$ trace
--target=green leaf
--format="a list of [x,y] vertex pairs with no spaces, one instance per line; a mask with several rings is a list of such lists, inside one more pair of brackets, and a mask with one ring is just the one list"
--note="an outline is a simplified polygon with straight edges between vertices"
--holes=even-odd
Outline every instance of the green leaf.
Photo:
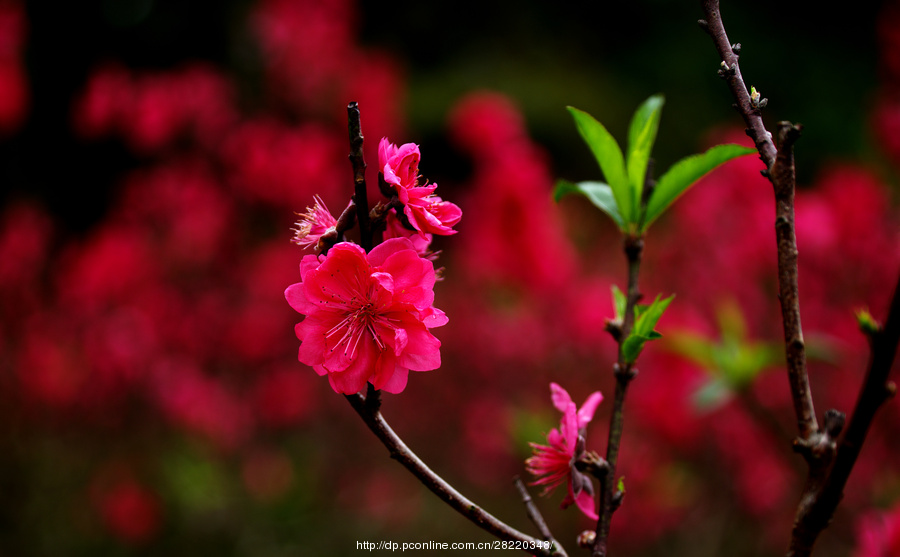
[[636,314],[636,320],[633,329],[622,345],[623,357],[626,363],[632,363],[636,360],[643,348],[643,345],[648,341],[662,338],[661,334],[653,330],[665,310],[674,298],[674,295],[661,301],[659,295],[651,305],[647,306],[640,314]]
[[624,318],[627,303],[627,299],[625,295],[615,284],[611,286],[615,311],[615,319],[621,322]]
[[863,308],[856,311],[857,322],[860,329],[863,333],[870,336],[878,333],[881,329],[881,325],[876,321],[867,308]]
[[568,110],[574,119],[580,134],[591,150],[600,167],[602,172],[612,191],[619,213],[625,223],[636,223],[635,211],[622,152],[617,142],[601,123],[585,112],[570,106]]
[[620,229],[624,228],[624,223],[621,215],[619,214],[617,205],[611,189],[609,185],[602,182],[594,182],[590,181],[574,183],[564,180],[558,180],[554,192],[554,200],[557,201],[566,195],[571,194],[580,194],[586,197],[597,207],[606,214],[611,217]]
[[[647,336],[631,334],[622,345],[623,357],[626,363],[634,363],[641,352],[645,343],[650,340],[655,340]],[[657,334],[657,338],[661,338],[661,335]]]
[[645,231],[654,220],[658,217],[682,194],[694,183],[721,164],[737,157],[756,153],[755,149],[733,144],[726,144],[712,147],[704,153],[690,156],[678,161],[659,179],[648,203],[646,212],[640,231]]
[[663,95],[654,95],[647,99],[636,111],[631,121],[629,130],[627,158],[627,172],[634,194],[634,206],[639,208],[646,176],[648,162],[657,134],[664,99]]
[[617,483],[617,491],[618,491],[623,494],[626,492],[624,480],[624,476],[623,476],[621,477],[620,477]]
[[661,301],[659,294],[652,304],[636,318],[636,322],[634,327],[633,334],[649,337],[664,312],[675,296],[673,295]]

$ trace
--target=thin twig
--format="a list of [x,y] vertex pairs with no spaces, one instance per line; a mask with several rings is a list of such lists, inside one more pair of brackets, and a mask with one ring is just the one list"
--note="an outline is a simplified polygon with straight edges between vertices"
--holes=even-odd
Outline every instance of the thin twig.
[[348,128],[351,151],[349,157],[353,169],[355,186],[353,200],[357,209],[357,219],[360,229],[360,246],[368,252],[372,249],[373,245],[367,195],[367,190],[365,176],[366,165],[363,152],[363,144],[364,138],[361,130],[360,111],[357,102],[350,102],[348,106]]
[[530,495],[524,483],[519,476],[515,476],[514,483],[519,493],[526,508],[527,515],[539,532],[545,541],[551,542],[551,547],[560,548],[556,555],[562,555],[561,551],[561,546],[552,534],[543,517]]
[[759,106],[755,106],[751,103],[750,94],[741,75],[737,50],[729,41],[722,22],[719,6],[719,0],[701,0],[706,19],[700,21],[701,25],[711,36],[722,61],[721,76],[725,78],[737,102],[737,107],[747,126],[747,133],[754,141],[767,170],[774,163],[777,151],[771,134],[767,131],[763,123]]
[[345,395],[352,406],[370,429],[389,451],[392,458],[396,460],[415,476],[421,483],[451,507],[479,527],[501,540],[521,543],[521,549],[529,554],[550,557],[568,557],[563,548],[557,543],[550,543],[550,549],[544,549],[544,542],[521,532],[501,521],[461,494],[441,477],[430,469],[402,440],[390,427],[378,409],[373,409],[376,405],[367,403],[367,399],[358,394]]
[[614,368],[616,383],[609,433],[606,458],[607,473],[605,479],[600,481],[601,493],[600,515],[596,528],[596,537],[593,548],[593,557],[606,557],[608,550],[608,539],[612,514],[618,506],[615,501],[615,481],[617,461],[624,425],[624,403],[628,385],[637,372],[631,363],[626,362],[623,346],[633,327],[635,319],[635,307],[641,296],[638,287],[638,278],[643,248],[643,237],[628,235],[624,241],[624,249],[628,263],[628,286],[625,312],[617,340],[619,344],[618,361]]

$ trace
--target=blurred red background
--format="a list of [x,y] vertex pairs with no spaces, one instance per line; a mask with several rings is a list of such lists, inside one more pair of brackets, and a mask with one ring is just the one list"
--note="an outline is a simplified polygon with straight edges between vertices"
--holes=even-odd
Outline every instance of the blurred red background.
[[[372,186],[378,139],[421,144],[423,175],[441,184],[441,196],[464,209],[458,236],[436,239],[445,278],[436,288],[436,303],[451,319],[439,330],[444,366],[412,377],[403,394],[385,397],[384,413],[415,451],[465,493],[520,529],[530,529],[511,483],[535,441],[557,424],[547,385],[556,380],[579,402],[596,388],[611,396],[614,344],[602,327],[612,312],[610,285],[624,287],[625,265],[615,228],[581,199],[550,200],[554,179],[600,178],[562,106],[569,103],[590,110],[620,138],[632,109],[658,89],[667,95],[658,148],[659,168],[719,141],[745,142],[723,85],[715,79],[712,48],[687,15],[656,3],[589,14],[648,22],[648,30],[612,31],[587,53],[590,25],[573,15],[526,3],[514,13],[489,4],[426,9],[398,3],[392,12],[368,3],[267,0],[224,3],[102,2],[60,8],[0,0],[0,363],[0,555],[350,555],[361,541],[480,541],[488,537],[442,506],[388,457],[339,395],[296,358],[295,314],[282,297],[285,286],[298,281],[301,249],[289,242],[294,218],[319,194],[332,209],[345,205],[352,189],[345,107],[351,99],[360,102]],[[613,548],[621,555],[760,555],[783,551],[804,472],[790,447],[794,424],[782,363],[775,272],[772,195],[758,160],[746,156],[699,182],[649,233],[640,286],[647,296],[677,294],[659,328],[666,338],[647,347],[629,395],[622,461],[628,496],[613,522]],[[758,66],[776,42],[738,16],[748,68],[774,83],[762,89],[774,114],[808,124],[798,149],[802,188],[797,201],[801,302],[817,408],[851,409],[868,351],[852,313],[864,306],[880,319],[900,265],[895,187],[900,151],[900,7],[863,5],[845,40],[822,45],[823,60],[797,70],[793,88]],[[890,402],[879,416],[833,525],[821,542],[820,555],[896,555],[900,519],[880,513],[900,501],[899,409]],[[574,535],[590,525],[575,511],[558,512],[558,494],[539,502],[557,537],[574,550]],[[589,431],[588,448],[603,452],[609,404],[602,404]],[[817,33],[810,22],[785,39],[803,57],[804,33]],[[747,387],[733,393],[721,379],[746,376]],[[780,14],[786,21],[803,20],[803,7]],[[684,30],[671,31],[670,13],[678,13]],[[684,56],[683,65],[665,64],[665,56]],[[472,38],[457,36],[469,24]]]

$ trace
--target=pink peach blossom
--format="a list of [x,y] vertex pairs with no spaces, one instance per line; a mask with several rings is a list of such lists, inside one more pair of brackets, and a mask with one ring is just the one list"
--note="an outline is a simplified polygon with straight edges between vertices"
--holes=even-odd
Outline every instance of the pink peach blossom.
[[419,177],[418,172],[418,166],[421,156],[419,148],[416,144],[406,143],[398,147],[386,138],[382,138],[379,144],[379,168],[384,177],[385,181],[396,189],[410,188],[418,186]]
[[418,164],[421,156],[417,145],[408,143],[398,147],[383,137],[379,145],[379,165],[385,181],[396,191],[398,199],[404,206],[404,212],[411,226],[419,233],[420,237],[424,239],[430,234],[451,235],[457,232],[451,228],[461,219],[461,210],[457,205],[443,200],[434,194],[438,184],[425,184],[418,174]]
[[435,275],[433,264],[420,256],[407,238],[394,238],[384,242],[367,254],[357,245],[346,242],[338,243],[325,255],[304,257],[300,265],[302,282],[291,285],[285,291],[286,300],[295,310],[307,317],[294,328],[301,343],[298,356],[299,361],[312,367],[320,375],[327,375],[334,391],[345,394],[357,393],[370,381],[376,389],[398,394],[406,387],[409,370],[420,371],[434,370],[440,366],[440,342],[428,330],[446,324],[448,320],[443,312],[433,307]]
[[424,238],[427,234],[450,235],[456,234],[452,227],[459,222],[462,213],[459,207],[452,203],[444,201],[433,193],[437,187],[436,183],[431,185],[412,188],[401,188],[398,192],[399,199],[404,205],[404,212],[412,226],[419,232],[420,236]]
[[565,508],[575,503],[584,514],[594,520],[598,519],[594,500],[593,485],[590,478],[575,468],[575,463],[584,451],[584,438],[586,427],[593,417],[596,408],[602,400],[602,395],[598,390],[590,395],[579,410],[567,392],[556,383],[550,383],[551,398],[555,407],[563,413],[559,429],[554,429],[547,435],[548,445],[531,444],[535,454],[526,460],[526,466],[529,472],[539,478],[531,485],[545,485],[544,494],[548,493],[566,481],[568,486],[568,492],[560,507]]
[[291,241],[296,244],[304,248],[311,246],[317,246],[321,237],[331,231],[334,231],[337,221],[331,214],[320,197],[317,194],[314,198],[314,205],[311,207],[307,207],[306,213],[302,214],[300,220],[296,222],[295,234]]
[[397,210],[392,208],[386,213],[385,220],[385,229],[383,233],[383,239],[387,240],[391,238],[408,238],[412,243],[417,252],[424,257],[431,259],[428,255],[432,238],[432,234],[425,234],[424,237],[414,230],[410,230],[404,226],[397,215]]

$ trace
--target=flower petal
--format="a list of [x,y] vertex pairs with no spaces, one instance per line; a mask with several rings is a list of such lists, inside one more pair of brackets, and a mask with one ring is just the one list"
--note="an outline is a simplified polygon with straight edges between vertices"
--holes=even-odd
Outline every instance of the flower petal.
[[561,386],[554,382],[550,384],[551,398],[553,405],[561,412],[565,413],[569,405],[573,402],[569,394]]
[[592,419],[596,409],[603,399],[603,395],[599,391],[595,391],[588,396],[588,397],[577,413],[578,417],[578,427],[581,428],[585,427]]

